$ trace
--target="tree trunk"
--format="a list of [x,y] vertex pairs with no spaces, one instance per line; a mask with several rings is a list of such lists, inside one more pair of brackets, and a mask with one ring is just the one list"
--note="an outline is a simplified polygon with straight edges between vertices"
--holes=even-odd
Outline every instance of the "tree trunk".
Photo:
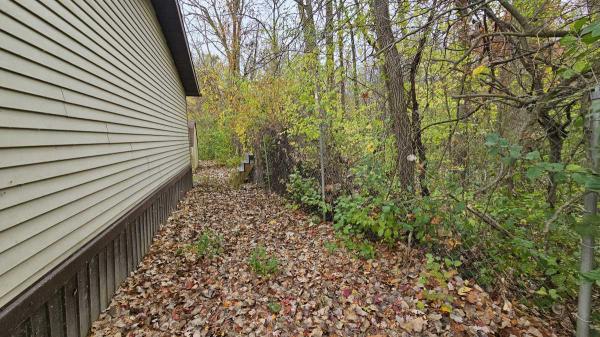
[[[419,109],[419,105],[416,92],[416,77],[417,73],[430,29],[429,26],[434,18],[435,10],[432,9],[429,15],[426,28],[423,33],[422,37],[419,41],[416,53],[411,64],[410,73],[410,91],[412,106],[412,130],[414,135],[413,140],[413,147],[416,151],[420,164],[418,171],[418,178],[422,196],[428,196],[430,193],[426,184],[427,162],[425,147],[422,141],[421,126],[421,117]],[[432,5],[435,8],[436,4],[435,0]]]
[[301,0],[297,2],[299,9],[300,16],[304,41],[304,51],[308,54],[316,52],[316,31],[313,12],[312,0]]
[[240,77],[241,47],[242,21],[243,17],[241,12],[243,5],[242,0],[229,0],[227,4],[232,21],[232,33],[231,48],[229,62],[229,66],[231,74],[235,77]]
[[392,119],[393,130],[396,139],[397,155],[397,168],[401,184],[407,189],[412,188],[414,181],[414,162],[411,158],[413,155],[411,125],[407,110],[407,106],[402,68],[402,59],[396,47],[395,40],[391,26],[388,0],[371,0],[371,5],[374,16],[374,20],[379,50],[383,55],[383,65],[385,81],[387,91],[389,112]]
[[338,49],[340,73],[340,102],[342,110],[344,117],[346,114],[346,75],[344,57],[344,26],[342,23],[342,13],[344,10],[344,0],[338,0],[337,10],[338,32]]
[[327,86],[328,86],[327,90],[332,91],[335,85],[334,78],[334,69],[335,65],[334,60],[334,52],[335,48],[334,43],[333,20],[334,20],[333,5],[333,0],[325,0],[325,9],[326,13],[325,22],[325,31],[326,53],[326,66]]
[[358,109],[360,105],[360,97],[358,83],[357,59],[356,45],[355,40],[355,29],[353,23],[350,28],[350,36],[351,52],[352,72],[353,86],[352,88],[353,92],[354,110]]

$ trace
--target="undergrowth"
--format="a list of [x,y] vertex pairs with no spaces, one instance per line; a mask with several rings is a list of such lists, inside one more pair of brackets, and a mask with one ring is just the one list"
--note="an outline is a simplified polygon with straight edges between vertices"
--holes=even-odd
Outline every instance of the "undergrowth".
[[274,257],[270,256],[267,252],[265,247],[261,245],[257,245],[253,250],[248,260],[248,264],[253,272],[261,276],[268,276],[277,273],[279,268],[279,261]]
[[[539,192],[524,190],[519,192],[519,198],[509,196],[502,186],[488,199],[478,199],[476,195],[462,191],[459,183],[447,182],[450,191],[435,190],[428,196],[408,196],[389,174],[369,160],[353,169],[353,191],[338,197],[333,208],[334,225],[344,246],[358,257],[368,259],[376,255],[373,243],[379,241],[392,245],[402,242],[423,247],[442,259],[442,264],[452,260],[451,268],[455,268],[466,278],[472,278],[488,290],[504,288],[518,294],[525,303],[548,309],[555,303],[567,299],[574,300],[578,286],[577,259],[577,233],[559,218],[549,233],[544,233],[544,224],[549,215]],[[319,195],[314,179],[303,178],[296,171],[290,178],[289,195],[294,202],[304,205],[305,209],[318,213],[320,202]],[[474,209],[487,209],[490,216],[500,222],[501,230],[492,227],[471,213],[467,207]],[[329,243],[326,249],[332,252],[339,247]],[[432,261],[428,258],[428,265],[435,265],[439,261]]]
[[195,242],[191,246],[192,250],[195,252],[198,257],[205,258],[209,259],[219,255],[223,252],[223,237],[215,233],[211,230],[205,230]]

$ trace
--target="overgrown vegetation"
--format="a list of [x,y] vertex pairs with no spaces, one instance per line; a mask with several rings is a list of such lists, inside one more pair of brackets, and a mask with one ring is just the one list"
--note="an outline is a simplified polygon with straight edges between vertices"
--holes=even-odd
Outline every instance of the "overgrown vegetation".
[[204,230],[201,234],[197,240],[191,245],[192,250],[195,252],[198,257],[210,259],[221,254],[223,251],[223,237],[217,234],[210,230]]
[[248,260],[248,264],[252,270],[259,275],[264,276],[269,276],[278,272],[279,262],[276,258],[269,255],[266,250],[265,246],[257,245],[253,250]]
[[[437,264],[460,261],[449,266],[491,291],[521,299],[525,304],[575,320],[574,311],[579,284],[585,279],[598,285],[598,269],[583,274],[579,273],[581,235],[599,235],[598,217],[584,217],[583,201],[584,191],[600,191],[600,176],[590,168],[588,116],[600,108],[600,101],[590,102],[590,90],[598,84],[597,75],[600,70],[600,6],[584,1],[444,1],[334,1],[298,0],[293,7],[270,1],[259,6],[265,16],[240,21],[239,37],[253,42],[234,46],[219,38],[225,59],[199,52],[196,56],[203,97],[193,104],[189,114],[213,128],[201,138],[202,157],[221,158],[222,163],[247,150],[256,156],[257,181],[270,190],[285,193],[292,202],[320,217],[324,212],[340,234],[340,242],[363,259],[375,255],[373,243],[405,244],[426,250],[442,260],[427,258],[433,276]],[[189,1],[191,13],[202,13],[192,22],[207,29],[195,33],[220,36],[197,1]],[[594,287],[592,320],[600,321],[598,287]]]
[[323,200],[318,183],[315,178],[303,178],[298,171],[295,171],[289,175],[289,180],[286,185],[286,189],[288,197],[299,206],[304,207],[306,211],[317,213],[327,213],[331,208],[329,204]]

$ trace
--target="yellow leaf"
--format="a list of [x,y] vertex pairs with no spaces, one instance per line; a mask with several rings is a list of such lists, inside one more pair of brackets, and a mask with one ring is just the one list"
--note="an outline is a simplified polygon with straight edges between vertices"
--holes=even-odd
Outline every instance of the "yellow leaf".
[[472,73],[474,75],[472,76],[477,76],[483,73],[485,73],[489,71],[489,68],[485,65],[482,64],[475,68]]
[[472,290],[472,288],[465,286],[462,287],[458,289],[458,293],[460,296],[464,296]]
[[373,153],[375,149],[375,147],[373,143],[371,142],[369,142],[366,147],[366,148],[369,153]]
[[450,305],[446,304],[442,304],[440,308],[440,311],[444,313],[451,313],[453,309],[452,308]]

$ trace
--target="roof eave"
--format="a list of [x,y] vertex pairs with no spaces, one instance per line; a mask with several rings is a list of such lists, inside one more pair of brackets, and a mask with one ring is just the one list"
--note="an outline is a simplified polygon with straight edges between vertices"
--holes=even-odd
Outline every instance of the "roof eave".
[[186,96],[200,96],[194,68],[187,40],[180,9],[176,0],[151,0],[154,9],[176,67],[178,74],[183,85]]

